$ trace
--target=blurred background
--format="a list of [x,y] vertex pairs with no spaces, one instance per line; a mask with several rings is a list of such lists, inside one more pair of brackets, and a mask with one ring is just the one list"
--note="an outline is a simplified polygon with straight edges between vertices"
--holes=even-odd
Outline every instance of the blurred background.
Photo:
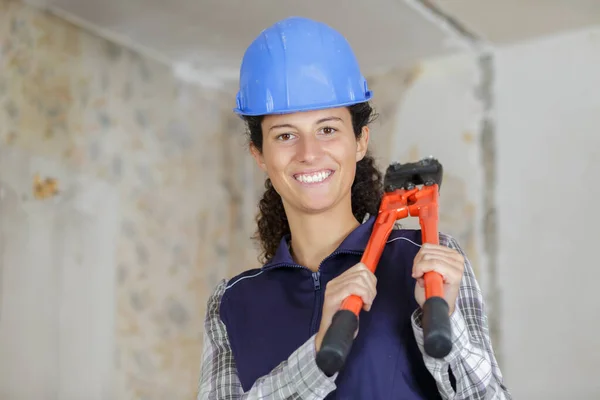
[[598,247],[600,151],[600,0],[340,0],[291,2],[267,0],[30,0],[0,0],[0,399],[13,400],[195,399],[201,358],[203,321],[208,296],[218,281],[258,265],[252,240],[256,203],[262,193],[264,177],[249,156],[242,123],[233,113],[239,64],[245,48],[262,29],[293,14],[318,19],[341,31],[353,46],[374,93],[374,104],[380,115],[372,127],[373,149],[383,170],[391,160],[405,162],[434,154],[444,165],[445,174],[441,192],[441,229],[457,238],[468,253],[485,294],[492,338],[506,382],[516,399],[600,399],[600,319]]

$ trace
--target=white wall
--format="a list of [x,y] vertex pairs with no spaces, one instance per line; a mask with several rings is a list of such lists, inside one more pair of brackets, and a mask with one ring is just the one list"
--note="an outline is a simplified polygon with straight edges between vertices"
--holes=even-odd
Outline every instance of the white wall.
[[[440,161],[445,169],[440,194],[440,230],[455,237],[466,251],[479,277],[482,286],[486,286],[486,263],[481,234],[483,217],[483,171],[479,168],[482,156],[480,146],[481,125],[485,114],[484,104],[477,94],[482,78],[476,53],[427,61],[419,65],[414,72],[414,81],[404,93],[397,111],[389,158],[393,161],[408,162],[432,155]],[[417,219],[403,221],[406,226],[418,226]]]
[[[493,50],[492,62],[485,73],[475,54],[426,61],[415,69],[415,79],[403,94],[395,119],[389,157],[400,161],[413,160],[430,154],[439,158],[446,171],[440,199],[442,212],[440,228],[458,238],[472,262],[488,303],[488,314],[495,325],[492,334],[506,383],[516,399],[539,400],[600,399],[600,382],[597,378],[600,349],[600,300],[597,295],[600,276],[597,253],[600,218],[598,179],[600,175],[600,27]],[[485,230],[484,221],[489,204],[485,204],[484,162],[494,159],[493,176],[498,225],[496,233]],[[492,155],[482,149],[482,120],[490,118],[495,144]],[[485,238],[498,237],[494,273]],[[491,110],[486,110],[481,88],[489,77],[493,83],[487,95],[492,101]]]
[[598,249],[600,216],[598,182],[600,174],[600,28],[560,36],[497,50],[495,94],[497,122],[498,188],[500,250],[499,257],[499,275],[502,292],[502,341],[505,374],[517,398],[535,400],[600,399],[600,387],[598,359],[600,355],[600,314]]
[[[114,190],[100,181],[68,171],[55,163],[12,149],[0,149],[0,246],[0,341],[0,398],[19,400],[39,399],[58,400],[73,400],[77,399],[104,400],[113,398],[115,327],[115,251],[119,228],[118,197]],[[32,195],[33,174],[37,172],[58,178],[60,193],[58,197],[37,200]]]

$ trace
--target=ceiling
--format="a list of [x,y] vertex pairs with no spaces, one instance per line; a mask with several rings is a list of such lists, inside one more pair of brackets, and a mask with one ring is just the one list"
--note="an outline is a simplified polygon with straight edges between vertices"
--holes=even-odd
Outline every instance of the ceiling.
[[495,44],[509,44],[515,42],[558,33],[564,31],[580,29],[593,25],[600,25],[600,0],[424,0],[424,2],[434,4],[438,7],[442,8],[447,15],[457,18],[461,23],[480,36]]
[[[178,73],[184,77],[209,85],[224,81],[236,81],[240,61],[246,46],[265,28],[282,18],[297,15],[321,20],[342,32],[350,41],[365,72],[370,73],[398,66],[410,66],[421,59],[446,55],[464,49],[464,43],[447,29],[444,13],[459,21],[461,25],[494,43],[503,44],[568,29],[574,29],[600,22],[600,0],[328,0],[278,1],[272,0],[26,0],[122,44],[134,47],[147,54],[174,65]],[[429,12],[430,7],[441,10],[441,17]]]

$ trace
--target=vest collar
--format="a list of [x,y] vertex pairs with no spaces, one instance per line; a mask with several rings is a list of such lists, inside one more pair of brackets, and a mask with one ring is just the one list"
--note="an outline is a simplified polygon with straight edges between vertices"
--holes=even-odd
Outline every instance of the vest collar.
[[[369,216],[365,221],[353,230],[342,242],[334,252],[335,253],[363,253],[366,247],[370,237],[376,216]],[[289,266],[302,267],[295,262],[292,257],[290,251],[290,235],[287,235],[282,238],[273,258],[264,265],[262,269],[265,270],[283,266]]]

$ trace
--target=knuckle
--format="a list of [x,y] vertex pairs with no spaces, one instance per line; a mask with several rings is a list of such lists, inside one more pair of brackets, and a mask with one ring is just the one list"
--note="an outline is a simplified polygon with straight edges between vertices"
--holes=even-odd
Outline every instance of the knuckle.
[[363,288],[363,286],[356,282],[351,282],[350,284],[346,286],[346,291],[349,292],[362,292]]
[[368,271],[362,271],[360,275],[361,279],[365,280],[369,280],[370,279],[370,275],[372,275],[372,273],[371,272],[367,270]]

